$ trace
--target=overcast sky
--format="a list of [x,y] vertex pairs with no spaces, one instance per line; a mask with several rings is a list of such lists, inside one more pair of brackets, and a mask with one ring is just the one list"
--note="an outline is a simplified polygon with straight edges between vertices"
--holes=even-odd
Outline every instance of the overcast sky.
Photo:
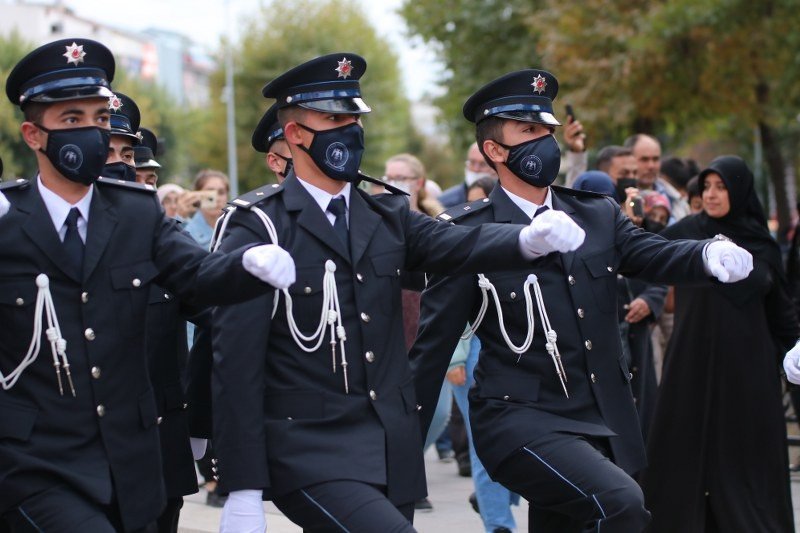
[[[208,44],[211,49],[215,48],[220,36],[225,33],[225,0],[138,0],[134,5],[105,0],[66,0],[63,2],[79,16],[118,27],[141,30],[151,27],[175,31],[186,35],[201,44]],[[403,0],[360,0],[379,34],[387,37],[399,53],[401,65],[414,65],[413,69],[403,69],[406,92],[411,99],[417,100],[424,94],[436,90],[434,79],[441,68],[435,61],[434,55],[423,46],[411,47],[404,35],[404,22],[396,13]],[[252,15],[258,11],[262,0],[230,0],[235,40],[237,38],[236,29],[239,25],[234,22]]]

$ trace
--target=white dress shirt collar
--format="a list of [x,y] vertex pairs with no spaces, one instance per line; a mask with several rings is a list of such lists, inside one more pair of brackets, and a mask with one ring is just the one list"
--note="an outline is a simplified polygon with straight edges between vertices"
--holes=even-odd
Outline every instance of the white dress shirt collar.
[[78,231],[83,241],[86,242],[86,233],[90,209],[91,201],[93,194],[93,185],[89,187],[88,193],[75,204],[71,204],[46,187],[42,182],[40,176],[37,176],[37,187],[57,232],[62,242],[66,233],[65,222],[71,208],[77,207],[81,215],[78,221]]
[[347,207],[347,217],[349,221],[349,200],[351,185],[348,181],[339,193],[335,195],[333,195],[305,181],[299,177],[297,177],[299,182],[309,193],[314,199],[321,209],[326,215],[333,225],[336,217],[331,213],[327,212],[328,205],[333,198],[343,196]]
[[553,209],[551,189],[548,187],[545,199],[543,205],[538,205],[526,199],[512,193],[503,187],[503,190],[510,199],[532,220],[536,210],[543,206],[547,206],[549,209]]

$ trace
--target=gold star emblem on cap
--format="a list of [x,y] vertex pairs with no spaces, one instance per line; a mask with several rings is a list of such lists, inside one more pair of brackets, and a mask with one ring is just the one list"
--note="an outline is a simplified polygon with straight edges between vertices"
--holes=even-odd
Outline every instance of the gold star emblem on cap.
[[111,111],[116,113],[118,111],[124,106],[120,98],[116,95],[109,96],[108,105],[108,109]]
[[73,64],[77,66],[80,63],[84,62],[84,58],[86,55],[83,45],[78,45],[74,42],[70,45],[65,47],[66,51],[63,55],[67,60],[67,64]]
[[351,75],[352,68],[351,63],[346,57],[343,57],[342,61],[338,61],[338,67],[334,70],[338,72],[337,78],[345,78],[345,79]]

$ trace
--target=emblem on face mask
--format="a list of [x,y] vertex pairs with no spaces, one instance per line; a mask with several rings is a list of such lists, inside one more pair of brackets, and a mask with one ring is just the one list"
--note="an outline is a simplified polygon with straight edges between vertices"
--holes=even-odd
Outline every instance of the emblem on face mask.
[[68,144],[63,146],[59,152],[59,158],[64,167],[75,172],[83,164],[83,155],[80,149],[75,144]]
[[521,164],[521,168],[522,172],[528,176],[533,177],[538,176],[541,170],[543,165],[541,160],[538,156],[534,155],[529,155],[524,158]]
[[350,76],[352,70],[351,61],[347,60],[346,57],[343,57],[342,61],[338,61],[338,67],[334,70],[338,72],[337,78],[346,78]]
[[345,145],[339,142],[332,143],[334,144],[329,145],[326,151],[326,164],[335,169],[340,170],[345,166],[349,158],[349,151]]
[[67,64],[73,64],[77,66],[80,63],[84,62],[84,58],[86,54],[83,48],[83,45],[77,45],[74,41],[72,45],[66,46],[66,51],[63,55],[67,60]]
[[108,104],[109,111],[116,112],[124,106],[121,100],[117,95],[113,95],[109,97]]
[[546,89],[547,83],[545,78],[540,73],[534,79],[531,85],[534,91],[538,94],[544,93]]

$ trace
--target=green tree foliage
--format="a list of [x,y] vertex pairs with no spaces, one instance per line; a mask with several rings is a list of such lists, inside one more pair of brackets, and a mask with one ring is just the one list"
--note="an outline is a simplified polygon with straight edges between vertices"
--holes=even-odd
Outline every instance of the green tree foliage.
[[5,81],[16,63],[28,52],[35,47],[25,41],[17,32],[13,32],[8,38],[0,38],[0,79],[2,90],[0,109],[0,157],[3,161],[4,167],[4,179],[8,180],[18,177],[33,177],[36,172],[36,161],[30,150],[22,139],[19,126],[23,119],[22,114],[17,106],[12,105],[5,96]]
[[[265,4],[257,14],[245,21],[241,33],[241,40],[234,53],[235,80],[237,155],[239,166],[240,192],[257,187],[274,178],[265,167],[262,154],[254,151],[250,143],[251,135],[263,113],[273,103],[260,95],[265,84],[292,67],[317,56],[338,51],[358,53],[366,58],[369,67],[362,80],[362,92],[366,101],[373,109],[373,113],[363,117],[367,150],[361,167],[369,174],[381,176],[385,158],[406,149],[413,134],[408,104],[403,92],[397,57],[388,44],[369,23],[360,4],[352,0],[299,0],[291,2],[272,1]],[[225,117],[225,104],[223,100],[224,71],[221,67],[212,77],[212,104],[209,110],[210,119],[203,128],[204,133],[191,151],[194,160],[221,169],[227,168]]]

